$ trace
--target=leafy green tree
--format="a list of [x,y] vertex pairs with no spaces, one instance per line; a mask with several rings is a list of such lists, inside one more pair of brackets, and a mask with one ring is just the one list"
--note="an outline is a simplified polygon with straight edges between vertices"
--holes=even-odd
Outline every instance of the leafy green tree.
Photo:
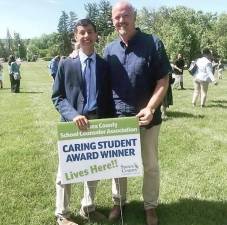
[[59,33],[54,32],[54,33],[46,35],[48,34],[45,34],[40,37],[41,38],[36,38],[30,39],[28,44],[27,45],[27,46],[29,50],[28,57],[27,57],[31,62],[31,58],[35,58],[36,56],[44,58],[51,58],[55,56],[56,55],[60,55]]
[[87,17],[91,19],[95,24],[97,28],[97,31],[100,36],[105,36],[105,37],[112,33],[114,30],[114,28],[112,24],[111,14],[112,8],[110,2],[107,0],[102,0],[98,3],[100,4],[94,3],[89,3],[85,4],[85,9],[87,12]]
[[158,16],[155,10],[153,9],[148,9],[144,7],[137,13],[137,16],[136,25],[143,31],[147,33],[156,33],[157,35],[158,31],[156,29],[157,26],[156,23],[158,20]]
[[38,47],[31,41],[27,47],[26,51],[27,50],[26,58],[28,62],[32,61],[36,61],[36,60],[39,56],[39,51],[40,51]]
[[48,44],[49,48],[48,46],[48,55],[46,56],[52,57],[58,55],[62,54],[61,53],[60,49],[61,45],[59,42],[60,38],[59,36],[61,35],[58,33],[52,33],[49,37]]
[[98,30],[99,34],[103,36],[107,36],[113,32],[114,30],[114,28],[112,24],[112,6],[111,6],[109,1],[105,0],[101,0],[99,4],[99,20],[97,22]]
[[58,25],[59,39],[60,51],[61,55],[68,55],[72,50],[72,46],[70,37],[69,24],[69,17],[65,11],[62,11],[62,14],[59,19]]
[[86,4],[85,3],[84,7],[87,12],[87,16],[85,17],[90,18],[96,25],[96,21],[97,21],[99,16],[98,16],[99,14],[98,10],[99,10],[97,3],[94,2],[90,3],[90,2]]
[[212,38],[212,42],[217,53],[220,58],[227,59],[227,14],[225,13],[226,14],[222,13],[218,18],[213,30],[212,35],[211,33]]
[[[150,9],[145,7],[138,11],[137,16],[137,24],[140,29],[148,33],[153,33],[159,36],[165,44],[168,56],[173,60],[179,51],[189,61],[199,56],[202,48],[207,47],[211,48],[216,55],[221,58],[227,58],[227,14],[224,13],[220,15],[198,11],[182,6],[178,6],[175,8],[162,7],[158,9]],[[19,34],[15,33],[13,39],[8,29],[6,39],[0,42],[0,57],[6,57],[14,53],[23,57],[27,56],[28,60],[32,60],[36,57],[42,57],[51,58],[56,55],[68,55],[72,50],[72,41],[74,37],[74,27],[77,20],[77,15],[70,10],[69,15],[63,10],[57,25],[58,32],[46,35],[45,34],[38,38],[22,40]],[[90,2],[84,5],[88,17],[96,24],[99,37],[96,47],[97,52],[102,55],[103,50],[106,44],[115,39],[117,35],[114,31],[111,18],[111,12],[112,8],[108,0],[100,0],[100,2]]]
[[14,35],[13,43],[15,51],[14,50],[14,54],[18,57],[22,58],[26,58],[26,48],[23,41],[20,37],[20,34],[15,32]]
[[78,19],[76,14],[74,12],[70,11],[69,14],[69,29],[70,39],[73,40],[74,40],[74,31],[75,25],[77,21],[77,19]]
[[7,50],[3,42],[0,40],[0,58],[4,58],[4,60],[7,60],[8,54],[7,55]]
[[36,46],[37,48],[42,49],[46,49],[50,46],[48,46],[48,42],[50,37],[50,35],[43,34],[42,36],[38,38],[34,38],[29,41],[33,43],[32,44]]
[[96,52],[102,56],[103,55],[103,51],[106,45],[116,39],[118,36],[116,32],[113,32],[111,33],[107,36],[101,36],[99,37],[99,41],[97,42],[95,46]]
[[151,10],[144,8],[138,13],[138,19],[137,23],[143,30],[149,33],[154,33],[158,35],[163,41],[166,47],[168,54],[170,58],[174,59],[177,53],[182,53],[189,61],[197,57],[200,53],[203,47],[208,47],[213,48],[213,43],[211,39],[211,33],[215,25],[217,17],[216,14],[204,13],[200,11],[196,12],[195,10],[181,6],[174,8],[162,7],[157,10]]
[[8,52],[9,54],[13,54],[13,49],[14,51],[13,47],[13,44],[12,37],[10,33],[8,28],[7,27],[7,32],[6,36],[7,42]]

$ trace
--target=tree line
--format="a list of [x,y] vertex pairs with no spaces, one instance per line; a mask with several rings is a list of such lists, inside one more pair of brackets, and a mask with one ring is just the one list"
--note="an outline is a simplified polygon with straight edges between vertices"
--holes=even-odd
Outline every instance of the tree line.
[[[201,11],[197,11],[183,6],[177,6],[176,8],[168,7],[162,7],[158,9],[149,9],[145,7],[137,11],[137,26],[143,31],[156,34],[164,41],[168,56],[172,59],[180,52],[189,61],[199,56],[201,50],[205,47],[209,47],[217,58],[227,59],[227,14],[225,13],[219,15],[216,13],[205,13]],[[10,54],[14,54],[18,57],[31,61],[35,60],[39,57],[48,60],[56,55],[67,55],[72,52],[74,40],[73,34],[75,24],[78,19],[76,12],[68,12],[63,11],[59,19],[56,32],[36,38],[23,40],[18,33],[14,33],[13,38],[7,29],[6,39],[0,41],[0,58],[7,58]],[[97,53],[101,54],[105,45],[116,37],[111,19],[111,14],[112,6],[108,0],[102,0],[98,3],[93,2],[85,4],[86,16],[96,24],[99,37],[96,46]]]

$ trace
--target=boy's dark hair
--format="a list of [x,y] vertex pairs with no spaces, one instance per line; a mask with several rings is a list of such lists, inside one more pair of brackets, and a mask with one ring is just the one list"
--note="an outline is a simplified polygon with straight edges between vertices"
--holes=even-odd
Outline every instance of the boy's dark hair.
[[88,18],[86,18],[84,19],[78,20],[76,24],[75,25],[74,32],[77,32],[77,27],[80,26],[87,27],[85,26],[91,25],[93,27],[95,32],[96,32],[96,27],[94,23]]

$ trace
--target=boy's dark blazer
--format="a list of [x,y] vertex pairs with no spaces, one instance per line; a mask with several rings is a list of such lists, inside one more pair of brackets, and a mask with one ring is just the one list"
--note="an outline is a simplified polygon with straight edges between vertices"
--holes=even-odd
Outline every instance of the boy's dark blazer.
[[[83,115],[84,98],[83,93],[83,81],[81,65],[79,57],[73,58],[67,58],[60,61],[57,74],[53,86],[52,101],[61,116],[61,121],[72,121],[75,116],[79,115]],[[107,62],[98,55],[96,53],[96,77],[97,99],[97,112],[98,118],[104,118],[113,117],[114,113],[114,109],[113,105],[111,84],[108,66]]]

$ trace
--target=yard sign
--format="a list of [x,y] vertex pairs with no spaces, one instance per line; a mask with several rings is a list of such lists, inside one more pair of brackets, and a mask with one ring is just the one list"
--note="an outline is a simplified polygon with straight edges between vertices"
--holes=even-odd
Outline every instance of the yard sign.
[[140,133],[138,123],[138,119],[135,117],[123,117],[119,118],[103,119],[90,120],[90,128],[86,131],[81,131],[71,122],[58,124],[58,148],[60,168],[63,184],[73,183],[96,180],[107,179],[117,177],[122,177],[141,176],[142,174],[141,145],[140,147]]

